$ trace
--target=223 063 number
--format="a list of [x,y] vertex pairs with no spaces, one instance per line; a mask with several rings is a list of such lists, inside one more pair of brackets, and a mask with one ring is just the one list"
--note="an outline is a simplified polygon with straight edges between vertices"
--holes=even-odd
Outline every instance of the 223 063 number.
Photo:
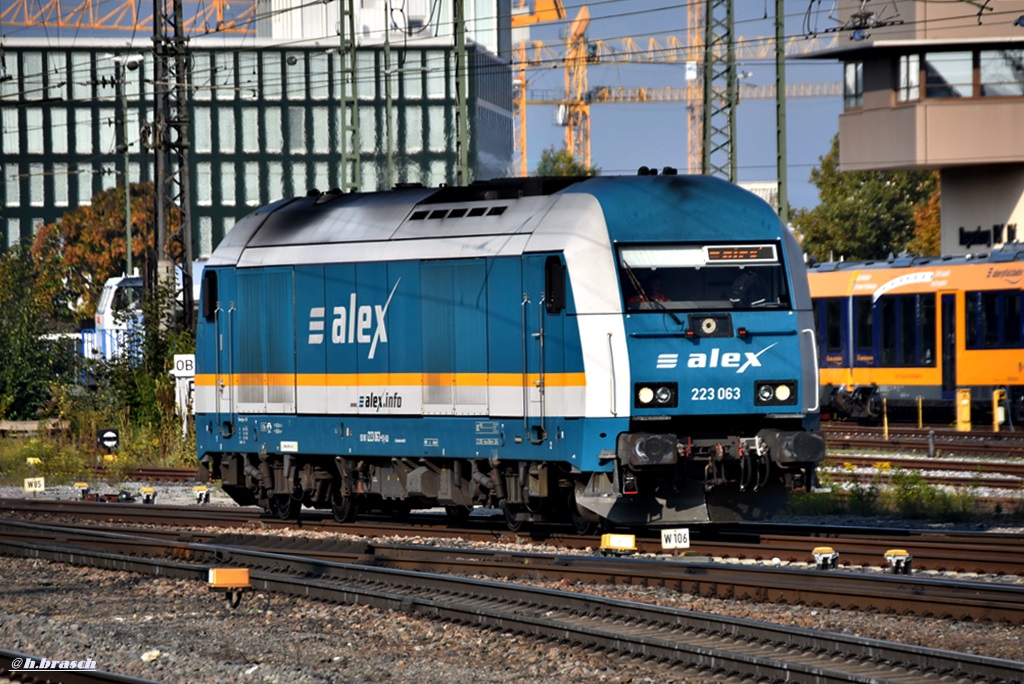
[[696,387],[691,389],[691,401],[708,401],[717,400],[721,401],[738,400],[741,398],[741,391],[739,387]]

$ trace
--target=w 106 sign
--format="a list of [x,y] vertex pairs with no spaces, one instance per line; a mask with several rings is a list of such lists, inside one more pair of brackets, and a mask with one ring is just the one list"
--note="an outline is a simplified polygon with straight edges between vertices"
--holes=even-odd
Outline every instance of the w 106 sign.
[[686,549],[690,547],[690,538],[688,528],[677,528],[675,529],[665,529],[661,530],[661,541],[663,549]]

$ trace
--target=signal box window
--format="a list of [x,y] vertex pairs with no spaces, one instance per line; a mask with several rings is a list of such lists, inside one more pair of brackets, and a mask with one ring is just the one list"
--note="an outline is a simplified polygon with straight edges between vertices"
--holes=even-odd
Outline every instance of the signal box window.
[[924,67],[926,82],[926,98],[960,98],[973,96],[973,65],[972,52],[968,51],[928,53],[924,55]]
[[844,66],[844,109],[848,110],[861,108],[863,105],[863,62],[858,61],[854,62],[847,62]]
[[981,97],[998,96],[1024,96],[1024,73],[1021,69],[1022,60],[1024,60],[1024,49],[1001,49],[999,50],[983,50],[979,52],[980,91]]
[[920,100],[920,56],[916,54],[912,55],[902,55],[899,59],[899,67],[897,97],[897,102],[908,102]]

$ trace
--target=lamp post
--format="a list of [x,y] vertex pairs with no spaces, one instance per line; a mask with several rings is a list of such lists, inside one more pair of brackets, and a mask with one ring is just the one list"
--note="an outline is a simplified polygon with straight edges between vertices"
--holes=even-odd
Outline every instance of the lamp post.
[[125,205],[126,257],[126,275],[132,275],[133,271],[132,258],[132,238],[130,196],[130,175],[128,131],[128,107],[126,89],[127,71],[134,71],[138,69],[144,58],[140,53],[131,55],[115,56],[111,58],[115,66],[115,78],[117,94],[121,107],[121,141],[117,148],[123,153],[123,174]]

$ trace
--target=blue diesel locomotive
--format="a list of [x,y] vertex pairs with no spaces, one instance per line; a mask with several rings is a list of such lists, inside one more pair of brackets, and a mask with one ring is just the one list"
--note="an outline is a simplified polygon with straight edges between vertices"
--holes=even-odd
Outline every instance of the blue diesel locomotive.
[[825,448],[819,432],[817,351],[807,279],[800,248],[767,203],[734,185],[710,177],[644,174],[633,177],[504,179],[457,187],[405,187],[386,193],[348,194],[332,191],[276,202],[240,220],[213,254],[203,273],[197,340],[195,418],[199,459],[235,501],[288,518],[302,506],[329,509],[343,522],[363,510],[403,516],[411,509],[443,506],[455,518],[480,505],[501,508],[512,530],[529,521],[571,521],[581,532],[596,525],[651,526],[769,517],[795,487],[811,487]]

